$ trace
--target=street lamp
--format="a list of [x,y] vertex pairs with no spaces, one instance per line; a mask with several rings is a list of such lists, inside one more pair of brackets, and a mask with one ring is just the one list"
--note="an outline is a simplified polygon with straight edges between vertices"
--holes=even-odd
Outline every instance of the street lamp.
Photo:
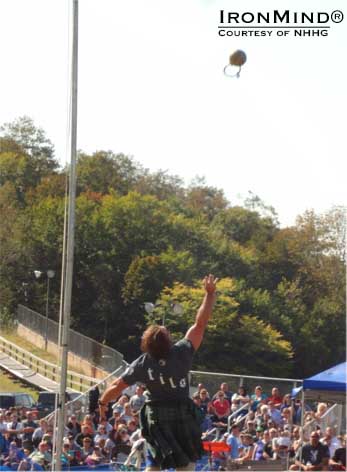
[[[55,275],[55,271],[51,270],[47,270],[46,274],[47,276],[47,285],[46,306],[46,311],[45,316],[46,314],[45,327],[45,350],[47,350],[48,338],[48,324],[49,304],[49,299],[50,281]],[[37,279],[41,277],[44,272],[35,269],[34,274]]]
[[[179,303],[173,302],[169,302],[169,306],[174,314],[177,315],[181,315],[183,312],[183,307]],[[154,304],[150,302],[147,302],[144,304],[145,310],[149,315],[151,315],[155,312],[156,308],[162,305],[162,304],[158,302],[158,303]],[[162,326],[165,326],[166,316],[166,311],[164,311],[162,317]]]

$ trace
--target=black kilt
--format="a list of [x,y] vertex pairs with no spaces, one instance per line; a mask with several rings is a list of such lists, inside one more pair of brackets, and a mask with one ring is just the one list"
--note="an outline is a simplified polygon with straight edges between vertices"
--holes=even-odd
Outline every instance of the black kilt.
[[142,435],[146,439],[149,452],[153,458],[156,465],[163,469],[183,467],[200,458],[203,451],[201,440],[201,418],[196,406],[191,399],[187,399],[179,401],[169,401],[165,402],[153,401],[146,402],[142,409],[140,416]]

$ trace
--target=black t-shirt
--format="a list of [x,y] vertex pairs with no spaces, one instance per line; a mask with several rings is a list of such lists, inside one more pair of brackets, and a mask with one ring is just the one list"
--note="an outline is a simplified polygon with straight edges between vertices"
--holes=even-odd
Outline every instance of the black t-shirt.
[[167,358],[158,360],[151,357],[146,353],[142,355],[133,362],[121,376],[124,381],[130,386],[136,382],[145,384],[149,393],[148,398],[151,400],[177,400],[184,399],[189,397],[189,380],[188,375],[191,368],[193,355],[195,351],[190,341],[186,339],[182,339],[172,346]]
[[[309,461],[313,465],[317,465],[321,464],[324,458],[329,458],[330,456],[329,450],[328,446],[319,443],[315,449],[311,444],[307,444],[302,447],[302,460],[301,458],[302,463],[306,465]],[[300,448],[297,453],[296,459],[300,461]]]
[[346,466],[346,447],[341,447],[343,448],[337,448],[332,459],[336,462],[340,462],[343,466]]

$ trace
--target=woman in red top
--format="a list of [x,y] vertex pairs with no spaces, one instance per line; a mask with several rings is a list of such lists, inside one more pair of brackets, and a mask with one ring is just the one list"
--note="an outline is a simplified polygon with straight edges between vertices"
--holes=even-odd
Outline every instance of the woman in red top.
[[214,414],[212,421],[213,425],[217,427],[222,429],[222,431],[226,430],[228,421],[228,417],[230,414],[230,402],[226,399],[223,391],[219,391],[217,394],[217,399],[212,402],[212,406]]

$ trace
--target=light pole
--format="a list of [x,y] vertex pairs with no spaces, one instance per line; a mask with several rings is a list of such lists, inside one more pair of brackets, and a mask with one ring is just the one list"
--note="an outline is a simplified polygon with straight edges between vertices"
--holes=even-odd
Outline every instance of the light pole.
[[[46,305],[46,311],[45,316],[46,314],[45,325],[45,350],[47,350],[48,338],[48,325],[49,305],[49,299],[50,281],[55,275],[55,271],[51,270],[47,270],[46,274],[47,276],[47,284]],[[37,279],[39,279],[43,273],[42,271],[36,270],[35,269],[34,274]]]
[[[150,315],[154,314],[156,308],[162,305],[161,303],[156,303],[154,304],[150,302],[146,302],[144,305],[145,309],[146,312]],[[177,315],[181,315],[183,312],[183,307],[179,303],[173,302],[169,302],[169,306],[174,314]],[[162,317],[162,326],[165,326],[166,316],[166,311],[164,310]]]

